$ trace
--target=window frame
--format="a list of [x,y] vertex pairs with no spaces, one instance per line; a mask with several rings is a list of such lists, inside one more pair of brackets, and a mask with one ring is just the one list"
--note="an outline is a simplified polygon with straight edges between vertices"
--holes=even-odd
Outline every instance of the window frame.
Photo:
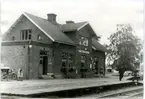
[[32,29],[23,29],[25,30],[20,30],[20,40],[31,40],[32,38]]
[[79,45],[87,47],[89,46],[89,38],[81,35],[79,35]]
[[42,40],[42,37],[39,33],[37,36],[37,40]]

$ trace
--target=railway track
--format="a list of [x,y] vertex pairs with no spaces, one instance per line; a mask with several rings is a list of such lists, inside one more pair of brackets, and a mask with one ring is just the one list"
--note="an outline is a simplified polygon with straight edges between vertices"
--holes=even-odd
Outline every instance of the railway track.
[[85,95],[78,97],[81,98],[102,98],[106,99],[110,98],[119,99],[134,99],[132,98],[136,97],[134,98],[139,97],[139,99],[142,99],[143,97],[143,86],[133,86],[131,87],[125,87],[116,89],[108,90],[103,92],[90,94],[91,95]]
[[130,99],[132,97],[142,97],[143,95],[143,86],[140,86],[138,87],[125,88],[124,90],[124,88],[117,91],[113,91],[109,93],[104,93],[104,94],[99,96],[99,98],[111,98],[116,97],[114,98],[120,97],[124,99],[128,99],[126,98]]

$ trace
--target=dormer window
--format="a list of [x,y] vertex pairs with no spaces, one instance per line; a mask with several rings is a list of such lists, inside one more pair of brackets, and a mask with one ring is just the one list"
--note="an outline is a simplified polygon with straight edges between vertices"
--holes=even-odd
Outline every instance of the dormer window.
[[26,30],[21,30],[20,33],[20,39],[23,40],[31,40],[31,38],[32,30],[30,29],[24,29]]

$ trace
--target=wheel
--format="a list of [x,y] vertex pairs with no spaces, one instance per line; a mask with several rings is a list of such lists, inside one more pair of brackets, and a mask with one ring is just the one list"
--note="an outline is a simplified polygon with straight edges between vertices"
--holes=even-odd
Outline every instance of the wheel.
[[16,74],[12,74],[12,79],[15,80],[17,79],[17,75]]

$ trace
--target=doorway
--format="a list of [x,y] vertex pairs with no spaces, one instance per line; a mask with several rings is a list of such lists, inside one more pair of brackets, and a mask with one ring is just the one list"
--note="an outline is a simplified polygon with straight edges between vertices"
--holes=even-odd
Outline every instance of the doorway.
[[47,71],[48,67],[47,64],[48,66],[48,57],[47,56],[43,56],[43,73],[42,71],[43,75],[47,75]]

